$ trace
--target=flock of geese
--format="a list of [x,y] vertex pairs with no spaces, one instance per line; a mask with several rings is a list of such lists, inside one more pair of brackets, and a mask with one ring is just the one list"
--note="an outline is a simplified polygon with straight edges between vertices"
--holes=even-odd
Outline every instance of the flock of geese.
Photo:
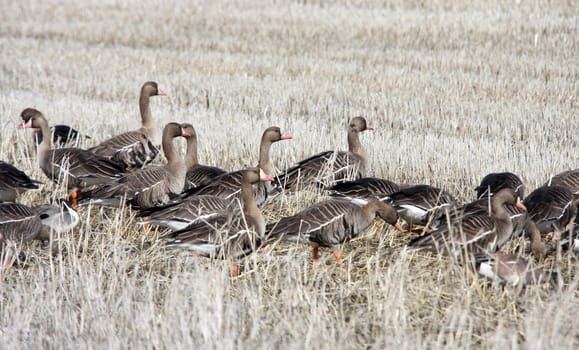
[[[527,260],[515,254],[501,254],[500,249],[513,237],[523,235],[529,238],[532,253],[539,261],[550,251],[542,238],[552,233],[558,249],[571,251],[579,249],[577,214],[579,199],[579,169],[571,169],[552,177],[526,197],[521,179],[513,173],[493,173],[484,177],[477,189],[477,200],[464,204],[459,204],[451,193],[429,185],[402,186],[385,179],[365,177],[368,154],[360,139],[360,133],[373,129],[362,116],[350,120],[347,133],[348,151],[331,150],[314,155],[277,174],[269,160],[271,144],[293,138],[274,126],[266,129],[262,136],[257,166],[231,172],[212,166],[198,164],[196,129],[189,123],[168,123],[159,134],[149,106],[150,97],[167,95],[153,81],[142,85],[139,101],[143,127],[113,137],[87,150],[66,146],[81,135],[69,126],[59,125],[52,128],[42,113],[34,108],[24,108],[18,128],[34,128],[38,163],[47,178],[67,189],[70,197],[58,204],[30,207],[16,203],[17,196],[25,191],[37,189],[40,182],[29,178],[24,172],[5,162],[0,162],[0,241],[3,245],[2,268],[10,266],[15,258],[14,251],[24,242],[31,240],[49,240],[51,233],[70,230],[81,220],[74,208],[85,205],[128,206],[137,211],[140,223],[170,229],[162,238],[168,247],[179,247],[204,257],[239,259],[272,242],[280,240],[309,244],[313,247],[313,261],[317,263],[319,246],[331,248],[339,265],[343,266],[340,250],[341,246],[374,223],[384,221],[402,232],[412,231],[418,235],[409,243],[409,249],[458,256],[468,253],[474,255],[479,273],[503,283],[522,284],[553,281],[552,274],[531,268]],[[304,190],[319,191],[328,198],[292,215],[267,224],[260,209],[272,197],[292,194]],[[184,137],[187,143],[186,154],[183,158],[173,144],[174,139]],[[165,165],[150,165],[160,151],[159,144],[167,160]]]

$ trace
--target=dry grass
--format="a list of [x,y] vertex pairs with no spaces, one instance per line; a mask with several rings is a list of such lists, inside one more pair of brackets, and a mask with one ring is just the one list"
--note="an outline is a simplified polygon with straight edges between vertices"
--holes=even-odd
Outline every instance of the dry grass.
[[[52,123],[69,123],[95,139],[83,142],[86,146],[120,131],[138,127],[137,95],[142,82],[155,79],[171,96],[152,100],[152,111],[160,124],[172,121],[192,122],[198,131],[202,162],[232,169],[255,163],[261,130],[273,124],[294,135],[294,140],[273,145],[273,161],[279,169],[317,151],[345,147],[345,124],[350,117],[363,113],[378,130],[362,136],[371,153],[370,174],[402,183],[427,183],[442,187],[464,200],[472,199],[474,187],[487,172],[508,170],[521,175],[529,191],[554,174],[579,165],[579,60],[578,3],[571,1],[504,2],[500,1],[385,1],[301,2],[251,1],[206,2],[154,1],[47,1],[4,1],[0,6],[0,159],[11,161],[38,179],[46,179],[36,166],[29,133],[14,130],[21,110],[31,106],[43,111]],[[377,235],[374,228],[344,248],[348,271],[337,269],[329,253],[318,269],[311,267],[311,253],[308,247],[279,244],[266,254],[254,255],[244,264],[245,273],[235,281],[228,278],[229,262],[198,260],[174,251],[165,251],[154,233],[146,235],[128,211],[92,209],[81,209],[82,224],[73,233],[58,238],[62,253],[53,258],[35,243],[23,248],[28,258],[23,267],[4,272],[0,284],[0,349],[33,348],[355,348],[577,348],[579,344],[578,264],[575,256],[549,257],[542,265],[560,270],[566,280],[559,294],[545,287],[503,288],[481,281],[455,260],[405,252],[408,237],[401,237],[390,229]],[[309,195],[278,199],[264,208],[268,219],[292,213],[317,199]],[[22,203],[40,203],[63,195],[47,182],[40,191],[23,196]]]

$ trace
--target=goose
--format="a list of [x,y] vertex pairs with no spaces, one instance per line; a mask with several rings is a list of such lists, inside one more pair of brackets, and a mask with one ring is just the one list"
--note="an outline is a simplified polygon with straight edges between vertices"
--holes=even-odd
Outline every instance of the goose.
[[162,227],[165,227],[175,231],[183,229],[196,222],[204,220],[208,220],[213,217],[223,214],[226,210],[231,209],[231,204],[237,202],[232,200],[210,195],[199,195],[197,196],[191,196],[181,202],[167,204],[166,206],[150,208],[140,211],[138,215],[141,219],[138,223],[146,225],[151,224]]
[[274,187],[278,192],[286,191],[293,192],[303,189],[321,185],[326,186],[330,186],[335,183],[360,178],[364,176],[368,157],[367,151],[361,143],[359,137],[360,133],[367,130],[373,130],[373,127],[368,124],[365,118],[359,116],[352,119],[349,124],[347,136],[348,141],[349,151],[326,151],[312,156],[299,162],[299,163],[276,176],[276,183]]
[[16,246],[26,241],[36,239],[41,232],[42,228],[42,223],[39,215],[36,211],[29,207],[21,204],[13,203],[2,203],[0,206],[0,243],[6,243],[6,248],[4,252],[4,258],[2,262],[2,268],[8,267],[12,262],[12,257]]
[[572,224],[577,212],[577,204],[574,200],[573,194],[569,188],[555,185],[551,186],[542,186],[536,189],[524,199],[523,204],[527,207],[530,218],[535,222],[538,228],[543,235],[553,232],[557,234],[564,230]]
[[158,88],[158,84],[152,80],[144,83],[141,89],[139,100],[139,105],[142,122],[142,127],[136,130],[123,133],[102,142],[100,144],[89,149],[92,152],[99,155],[116,161],[124,165],[125,169],[134,170],[141,168],[152,161],[157,155],[159,151],[158,146],[160,142],[157,127],[152,115],[149,105],[151,96],[166,96],[167,94]]
[[513,225],[510,218],[510,214],[505,210],[505,204],[515,205],[521,209],[526,210],[525,206],[521,203],[515,191],[510,188],[504,188],[495,194],[491,200],[491,216],[486,213],[469,215],[465,216],[460,220],[446,224],[431,232],[424,236],[417,237],[408,244],[414,250],[426,250],[438,253],[449,254],[459,256],[465,248],[475,252],[480,252],[493,253],[504,245],[511,238],[513,231]]
[[[70,126],[58,124],[50,127],[50,133],[51,131],[53,145],[57,148],[64,148],[70,145],[76,144],[79,140],[81,136],[87,139],[91,139],[91,137],[86,135],[82,135],[75,129]],[[35,145],[37,146],[43,141],[43,136],[41,130],[36,130],[33,136]]]
[[66,203],[66,201],[62,201],[57,205],[45,204],[31,208],[37,212],[41,220],[43,227],[43,229],[37,239],[42,240],[49,240],[51,232],[61,233],[70,231],[76,227],[80,221],[80,218],[77,212]]
[[[257,167],[244,169],[241,186],[241,203],[242,212],[227,213],[194,223],[181,230],[175,231],[164,237],[170,239],[167,243],[167,247],[176,247],[188,250],[199,256],[215,258],[227,258],[238,259],[252,252],[263,243],[265,231],[265,220],[256,203],[252,188],[252,184],[262,181],[273,181],[273,178]],[[233,276],[237,275],[237,269],[234,265]]]
[[478,274],[502,285],[519,286],[524,287],[530,285],[544,283],[550,283],[553,287],[557,287],[560,279],[556,272],[551,273],[543,271],[537,268],[533,268],[528,260],[514,254],[475,254],[475,266]]
[[426,228],[430,227],[434,228],[440,225],[444,222],[447,211],[454,206],[456,201],[454,197],[448,192],[429,185],[415,185],[410,187],[404,188],[387,196],[384,200],[388,202],[397,210],[399,215],[407,224],[409,229],[418,225]]
[[513,173],[509,172],[503,172],[499,173],[491,173],[485,176],[481,181],[478,187],[474,188],[477,192],[477,198],[480,199],[489,197],[503,188],[511,188],[515,190],[520,198],[524,198],[524,187],[522,181],[519,176]]
[[[243,170],[226,173],[220,176],[207,185],[200,187],[191,189],[185,192],[181,198],[184,199],[193,195],[211,195],[226,198],[234,198],[239,195],[244,172]],[[261,138],[259,154],[258,167],[264,171],[266,175],[272,175],[272,166],[269,159],[269,153],[272,144],[279,141],[292,139],[292,136],[288,134],[282,134],[280,127],[273,126],[266,129]],[[257,183],[254,186],[254,193],[258,206],[262,206],[268,198],[268,187],[263,183]]]
[[[513,236],[518,236],[523,234],[530,239],[531,250],[533,254],[538,260],[542,260],[546,253],[547,249],[544,243],[540,232],[535,223],[530,217],[528,212],[521,209],[515,205],[505,204],[504,207],[510,217],[513,227]],[[455,208],[455,210],[451,210],[447,213],[446,222],[456,223],[470,215],[491,215],[492,211],[491,202],[491,197],[479,199]]]
[[190,138],[191,142],[188,142],[188,146],[186,160],[187,171],[186,178],[185,190],[198,187],[201,187],[209,184],[216,178],[227,173],[226,171],[220,168],[212,166],[202,165],[198,163],[197,135],[194,128]]
[[293,242],[310,244],[313,248],[313,263],[317,263],[319,246],[330,247],[339,265],[343,266],[340,249],[343,243],[352,239],[372,224],[378,216],[401,231],[404,231],[398,221],[398,215],[395,209],[390,205],[375,199],[369,199],[367,204],[362,206],[341,199],[329,199],[315,204],[291,216],[285,217],[274,223],[269,224],[266,228],[267,236],[271,239],[278,239]]
[[79,204],[94,204],[118,207],[125,201],[135,208],[147,208],[167,204],[172,197],[178,195],[184,189],[186,169],[184,161],[173,145],[173,139],[182,136],[189,139],[192,127],[188,124],[180,124],[172,122],[166,125],[163,132],[162,143],[163,150],[167,159],[167,164],[160,166],[153,166],[141,169],[82,193],[79,197]]
[[571,170],[565,171],[554,176],[544,185],[549,186],[560,186],[569,188],[574,195],[576,199],[579,199],[579,169],[573,169]]
[[22,171],[10,164],[0,160],[0,202],[11,202],[15,201],[18,195],[27,190],[36,190],[41,182],[32,179]]
[[43,140],[38,147],[38,154],[39,164],[45,175],[52,181],[58,184],[64,184],[71,195],[75,206],[76,206],[76,198],[80,189],[94,185],[101,184],[116,178],[120,177],[123,172],[123,168],[117,163],[88,151],[77,148],[69,148],[51,149],[51,139],[49,136],[50,130],[48,122],[41,112],[32,108],[27,108],[21,112],[21,117],[23,121],[17,126],[20,128],[34,128],[41,129],[42,134],[44,135]]
[[372,177],[365,177],[357,180],[349,181],[336,184],[327,189],[327,194],[332,197],[343,198],[357,204],[363,205],[367,203],[369,198],[382,199],[396,192],[400,191],[400,187],[395,183],[389,180]]

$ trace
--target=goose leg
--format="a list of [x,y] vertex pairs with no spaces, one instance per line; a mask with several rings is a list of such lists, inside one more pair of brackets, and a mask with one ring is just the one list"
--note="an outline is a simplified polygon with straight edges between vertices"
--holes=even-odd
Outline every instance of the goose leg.
[[343,269],[345,269],[345,267],[342,260],[341,252],[338,250],[337,250],[333,252],[333,254],[335,257],[339,266]]
[[231,272],[231,277],[234,278],[238,277],[239,275],[239,265],[236,263],[232,265]]
[[78,204],[77,200],[79,193],[79,191],[75,190],[76,191],[72,192],[70,196],[73,208],[73,209],[77,209],[78,208]]
[[4,258],[2,264],[2,269],[5,269],[10,267],[11,266],[11,262],[14,250],[13,244],[7,243],[6,246],[4,253]]
[[313,249],[313,264],[315,267],[318,263],[319,252],[318,251],[319,247],[318,246],[314,246]]

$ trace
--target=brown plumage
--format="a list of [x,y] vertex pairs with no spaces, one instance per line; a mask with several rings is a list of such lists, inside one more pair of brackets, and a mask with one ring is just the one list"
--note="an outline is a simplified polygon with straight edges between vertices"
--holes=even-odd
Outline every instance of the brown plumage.
[[201,187],[210,184],[213,180],[227,172],[224,170],[217,167],[199,164],[198,159],[198,150],[197,135],[192,125],[191,126],[193,131],[189,140],[187,149],[186,162],[187,172],[186,176],[185,191],[192,188]]
[[[523,234],[530,239],[531,249],[535,257],[540,260],[546,255],[546,247],[542,239],[541,234],[535,223],[530,217],[528,213],[515,205],[505,203],[504,207],[510,217],[513,227],[513,236],[519,236]],[[463,205],[450,210],[447,214],[445,223],[450,222],[456,223],[468,216],[473,215],[491,215],[492,211],[491,202],[491,197],[486,197]]]
[[574,195],[576,199],[579,199],[579,169],[573,169],[566,171],[562,172],[552,177],[545,185],[548,186],[560,186],[568,188]]
[[500,173],[491,173],[485,176],[481,181],[480,185],[475,189],[477,192],[477,198],[479,199],[489,197],[504,188],[511,188],[516,191],[520,198],[524,198],[524,187],[522,182],[520,178],[515,174],[508,172],[504,172]]
[[513,225],[510,218],[510,215],[505,208],[505,204],[516,205],[525,210],[525,206],[521,204],[515,191],[509,188],[505,188],[496,193],[491,200],[491,216],[486,213],[468,215],[461,218],[460,220],[443,225],[437,229],[424,236],[416,238],[409,243],[411,247],[417,250],[425,250],[458,256],[466,249],[472,252],[478,252],[493,253],[502,246],[511,238],[513,231]]
[[366,205],[360,206],[344,200],[331,199],[317,203],[294,215],[281,218],[278,222],[267,225],[266,230],[269,240],[278,239],[294,242],[310,244],[314,249],[314,263],[317,259],[318,247],[330,247],[341,266],[340,248],[341,244],[352,239],[374,222],[378,216],[401,231],[402,227],[397,223],[398,215],[395,209],[390,205],[371,198]]
[[58,184],[65,184],[68,190],[73,192],[82,188],[97,184],[101,184],[118,177],[122,174],[123,169],[119,164],[88,151],[76,148],[69,148],[51,149],[51,139],[49,136],[50,130],[48,122],[39,110],[28,108],[21,112],[23,122],[19,124],[19,128],[40,128],[44,136],[43,142],[38,147],[38,157],[40,167],[48,178]]
[[141,89],[139,100],[139,105],[142,122],[141,128],[115,136],[89,149],[91,152],[123,164],[126,169],[133,170],[141,168],[153,160],[157,155],[159,151],[157,146],[160,142],[157,127],[149,107],[151,96],[166,96],[165,92],[159,89],[156,82],[149,81],[144,83]]
[[398,212],[400,216],[408,225],[409,230],[415,226],[423,226],[427,228],[434,228],[439,226],[444,223],[447,211],[455,205],[455,198],[448,192],[432,186],[426,185],[416,185],[410,187],[404,188],[397,192],[392,193],[387,197],[384,200],[390,203]]
[[293,192],[311,187],[325,186],[327,187],[336,183],[360,178],[365,175],[368,153],[361,143],[358,135],[365,130],[374,130],[363,117],[355,117],[351,121],[348,127],[348,141],[349,151],[328,151],[317,154],[301,161],[296,165],[288,169],[284,172],[276,176],[276,182],[275,187],[277,191],[288,191]]
[[2,267],[6,267],[10,264],[15,246],[27,241],[37,238],[41,232],[42,228],[42,223],[39,214],[31,208],[17,203],[4,203],[0,205],[0,243],[6,243],[6,249],[3,260]]
[[23,172],[12,165],[3,161],[0,161],[0,202],[12,202],[16,200],[16,197],[24,191],[38,189],[39,181],[33,180]]
[[163,133],[163,150],[168,162],[162,166],[151,166],[126,175],[120,178],[102,185],[90,191],[84,192],[79,196],[80,203],[86,204],[90,203],[102,205],[119,206],[124,199],[136,208],[147,208],[168,203],[171,197],[181,193],[184,187],[186,170],[184,161],[175,149],[173,143],[174,138],[182,136],[187,138],[189,134],[186,124],[168,123],[165,127]]
[[228,210],[232,209],[231,204],[237,205],[237,201],[209,195],[201,195],[197,196],[191,196],[183,201],[175,203],[171,203],[162,207],[154,207],[141,211],[138,216],[142,218],[140,224],[151,224],[176,230],[181,230],[194,223],[201,220],[208,220],[212,217],[224,214]]
[[566,229],[566,227],[572,223],[577,213],[577,205],[574,200],[572,192],[569,188],[560,186],[543,186],[536,189],[524,199],[523,204],[527,207],[530,218],[534,221],[542,234],[546,234],[552,232],[558,233]]
[[[210,195],[225,198],[233,198],[239,196],[244,170],[226,173],[216,178],[210,183],[205,186],[188,190],[182,197],[186,198],[192,195]],[[269,127],[263,133],[260,144],[258,167],[264,171],[267,175],[271,175],[272,167],[269,158],[270,147],[274,143],[283,140],[291,139],[293,137],[288,134],[282,134],[279,127]],[[254,184],[254,193],[258,206],[263,205],[268,197],[268,187],[264,182]]]
[[241,214],[236,211],[232,213],[225,213],[205,220],[199,221],[181,230],[173,232],[166,237],[172,239],[166,244],[170,247],[177,247],[189,250],[198,255],[215,258],[238,258],[250,253],[260,246],[265,232],[265,220],[256,204],[251,185],[261,181],[273,181],[272,177],[264,173],[259,167],[244,169],[241,186]]
[[369,199],[383,199],[393,193],[400,191],[400,187],[395,183],[389,180],[371,177],[367,177],[356,180],[339,183],[327,189],[327,191],[330,196],[342,198],[349,200],[357,204],[366,204]]

